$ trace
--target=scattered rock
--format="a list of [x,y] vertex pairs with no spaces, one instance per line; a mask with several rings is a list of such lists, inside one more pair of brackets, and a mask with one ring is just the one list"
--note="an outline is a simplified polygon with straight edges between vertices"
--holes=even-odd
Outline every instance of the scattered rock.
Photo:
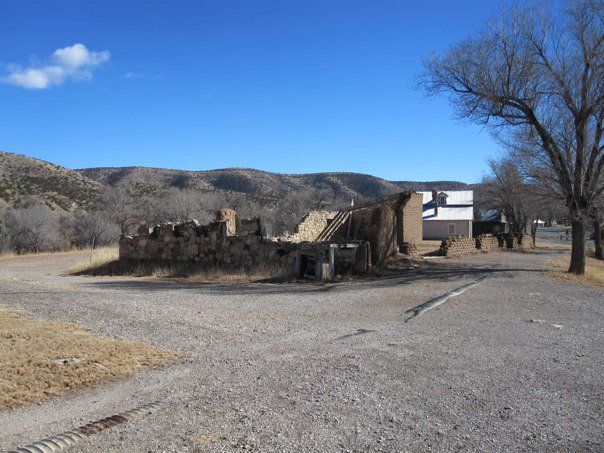
[[70,358],[65,358],[61,359],[53,360],[53,364],[60,366],[72,365],[76,365],[81,363],[85,360],[79,357],[72,357]]
[[99,371],[106,372],[108,371],[108,368],[102,364],[97,362],[94,362],[92,366],[97,370]]
[[563,326],[559,324],[553,324],[541,319],[530,319],[529,321],[530,323],[543,324],[549,324],[553,327],[557,329],[561,329]]

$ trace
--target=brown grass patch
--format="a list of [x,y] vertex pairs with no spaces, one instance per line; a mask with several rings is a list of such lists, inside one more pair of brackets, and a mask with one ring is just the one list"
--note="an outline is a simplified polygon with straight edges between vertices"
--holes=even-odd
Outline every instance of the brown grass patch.
[[111,256],[109,252],[104,259],[99,259],[95,265],[95,260],[91,260],[90,263],[83,262],[71,268],[68,272],[73,275],[143,277],[161,279],[180,279],[192,282],[267,282],[271,281],[278,282],[292,281],[293,277],[282,267],[277,265],[261,265],[244,268],[235,267],[230,268],[196,262],[186,261],[152,260],[120,260],[116,259],[110,260]]
[[[280,266],[273,266],[265,265],[248,268],[241,268],[227,269],[216,266],[192,266],[173,264],[168,265],[158,266],[151,269],[150,276],[156,278],[181,278],[193,282],[256,282],[279,281],[288,281],[292,279]],[[141,272],[140,267],[136,271]]]
[[176,358],[177,354],[139,342],[118,340],[98,336],[73,324],[66,323],[46,322],[30,319],[18,312],[0,306],[0,409],[5,409],[59,395],[70,389],[95,385],[105,380],[125,376],[143,369],[168,363]]
[[551,263],[553,268],[548,274],[561,279],[577,283],[604,287],[604,261],[587,256],[586,258],[585,275],[579,276],[566,272],[569,266],[570,260],[570,255],[568,255],[563,258],[554,260]]
[[568,242],[569,243],[555,242],[550,242],[542,240],[538,240],[536,244],[535,248],[540,249],[561,249],[570,250],[572,247],[572,243]]
[[83,273],[100,267],[117,260],[119,257],[119,248],[116,246],[109,246],[105,247],[100,247],[91,251],[88,257],[77,263],[66,271],[67,273],[74,274]]

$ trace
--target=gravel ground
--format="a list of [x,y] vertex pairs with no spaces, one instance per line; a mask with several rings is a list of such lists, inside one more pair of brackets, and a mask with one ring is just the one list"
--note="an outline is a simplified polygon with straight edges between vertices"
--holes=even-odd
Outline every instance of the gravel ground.
[[[184,285],[176,283],[116,278],[61,277],[59,273],[83,255],[75,253],[0,261],[0,303],[27,310],[36,318],[75,322],[99,334],[126,339],[139,339],[188,354],[179,363],[94,389],[79,390],[47,402],[0,413],[0,450],[12,448],[157,399],[166,404],[157,412],[96,435],[77,445],[71,451],[229,451],[235,449],[271,451],[336,451],[340,450],[427,451],[460,450],[501,451],[603,451],[604,443],[602,426],[604,343],[602,335],[604,304],[602,289],[568,283],[543,275],[550,258],[558,257],[561,250],[550,249],[529,253],[494,253],[456,259],[433,260],[431,268],[411,271],[389,279],[332,285]],[[407,310],[485,275],[483,283],[408,321]],[[530,323],[535,318],[546,323]]]

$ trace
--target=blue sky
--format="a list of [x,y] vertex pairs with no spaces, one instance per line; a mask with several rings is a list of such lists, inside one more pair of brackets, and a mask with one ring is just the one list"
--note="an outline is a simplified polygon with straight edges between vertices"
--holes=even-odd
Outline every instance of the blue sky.
[[230,167],[251,167],[274,172],[299,173],[326,171],[350,171],[367,173],[393,180],[423,180],[452,179],[476,183],[485,171],[485,159],[500,152],[486,129],[455,120],[445,98],[427,98],[413,87],[414,76],[420,72],[422,56],[443,49],[477,29],[497,9],[498,1],[472,0],[415,2],[370,0],[264,1],[49,1],[1,0],[0,9],[0,150],[35,156],[70,168],[139,165],[197,170]]

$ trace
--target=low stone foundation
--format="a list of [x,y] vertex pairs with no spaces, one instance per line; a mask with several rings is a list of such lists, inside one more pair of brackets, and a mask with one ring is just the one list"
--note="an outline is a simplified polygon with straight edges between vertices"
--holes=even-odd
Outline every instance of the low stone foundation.
[[443,256],[458,256],[474,254],[481,252],[485,252],[505,250],[521,250],[535,247],[532,243],[532,239],[530,235],[524,235],[521,244],[515,236],[510,237],[507,235],[499,234],[497,235],[483,234],[475,238],[459,237],[450,238],[442,241],[439,251],[439,254]]
[[335,275],[353,271],[366,271],[370,267],[371,250],[367,241],[349,241],[345,243],[313,242],[295,242],[263,237],[259,219],[237,219],[233,210],[221,210],[217,213],[216,220],[206,225],[200,225],[198,221],[192,220],[176,223],[164,223],[151,228],[146,225],[140,226],[136,235],[132,236],[123,235],[120,239],[119,254],[121,260],[166,260],[193,261],[228,268],[249,268],[255,266],[273,266],[282,269],[284,273],[294,276],[323,280],[333,278]]
[[460,237],[453,237],[442,241],[440,248],[440,255],[447,256],[457,256],[473,254],[478,253],[478,250],[476,246],[476,241],[472,238],[463,237],[459,236]]

